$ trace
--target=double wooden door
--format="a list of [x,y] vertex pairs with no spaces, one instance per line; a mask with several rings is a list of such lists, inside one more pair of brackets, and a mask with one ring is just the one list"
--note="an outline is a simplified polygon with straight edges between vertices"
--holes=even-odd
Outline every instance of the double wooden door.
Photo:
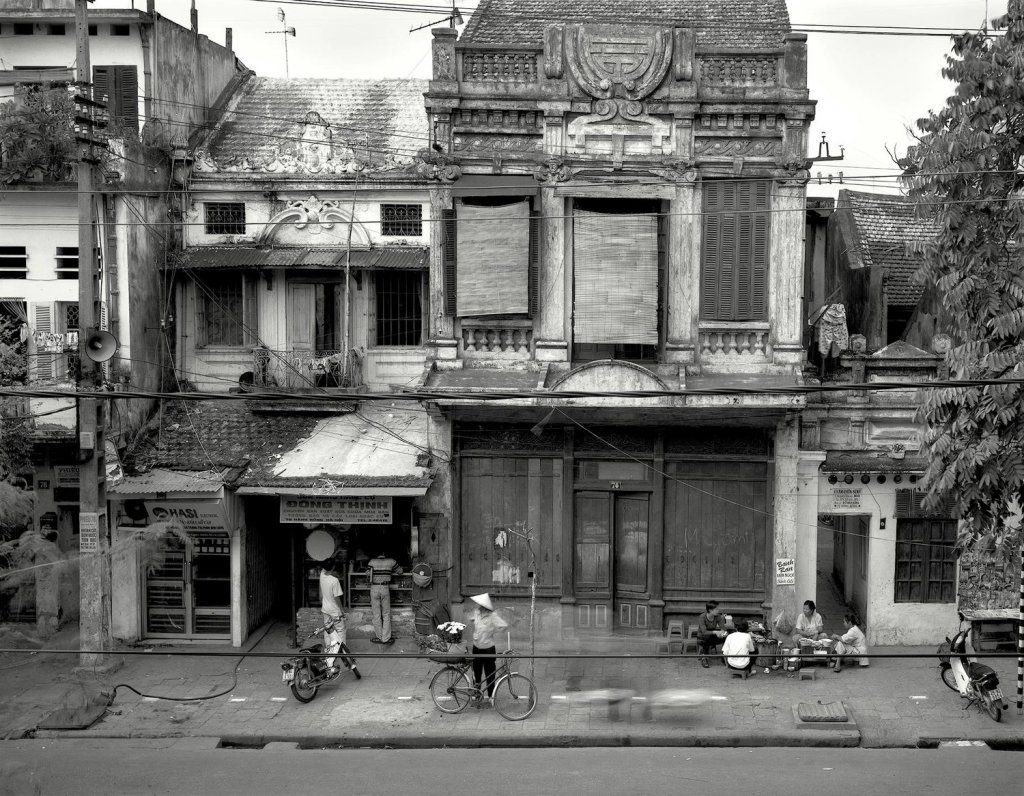
[[574,591],[579,605],[578,623],[597,628],[644,631],[649,627],[648,607],[649,593],[649,558],[648,554],[650,499],[649,493],[586,490],[575,494],[574,565]]

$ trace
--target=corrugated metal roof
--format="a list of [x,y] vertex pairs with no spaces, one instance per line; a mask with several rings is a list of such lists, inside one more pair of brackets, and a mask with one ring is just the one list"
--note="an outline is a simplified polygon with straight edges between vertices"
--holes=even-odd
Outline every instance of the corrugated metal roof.
[[146,494],[176,492],[198,494],[218,493],[224,486],[224,471],[177,471],[160,468],[156,468],[141,475],[126,476],[118,484],[109,486],[108,494],[125,496]]
[[[279,247],[211,246],[186,249],[177,263],[177,268],[188,270],[193,269],[249,268],[344,268],[346,260],[346,250],[336,248]],[[424,247],[378,247],[365,250],[352,250],[350,262],[352,268],[404,270],[426,270],[429,266],[429,250]]]

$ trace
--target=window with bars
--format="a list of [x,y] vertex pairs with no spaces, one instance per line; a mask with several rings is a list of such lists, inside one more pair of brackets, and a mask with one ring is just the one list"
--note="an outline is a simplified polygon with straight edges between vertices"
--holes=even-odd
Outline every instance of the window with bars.
[[239,273],[213,274],[196,279],[197,311],[196,321],[198,346],[243,346],[253,344],[255,338],[256,310],[255,281]]
[[[79,306],[77,302],[64,302],[58,304],[59,319],[58,324],[62,324],[63,328],[59,331],[66,332],[80,331],[80,317]],[[55,366],[63,371],[61,375],[69,381],[77,381],[81,374],[81,358],[75,351],[69,351],[56,359]]]
[[77,247],[57,247],[56,252],[56,270],[58,279],[77,279],[79,268],[79,256]]
[[27,279],[28,260],[26,247],[0,246],[0,279]]
[[956,558],[954,552],[958,521],[950,519],[920,518],[901,518],[897,520],[896,539],[895,590],[894,602],[943,603],[953,603],[956,596]]
[[422,236],[422,204],[380,204],[381,216],[381,236]]
[[205,233],[216,235],[244,235],[246,230],[245,215],[245,203],[227,202],[206,202],[205,207]]
[[769,237],[770,218],[769,207],[770,183],[766,181],[708,181],[703,188],[703,203],[700,317],[704,321],[745,322],[767,320]]
[[383,271],[376,274],[375,281],[376,298],[375,305],[376,313],[375,344],[379,346],[421,346],[423,317],[422,306],[422,274],[417,271]]

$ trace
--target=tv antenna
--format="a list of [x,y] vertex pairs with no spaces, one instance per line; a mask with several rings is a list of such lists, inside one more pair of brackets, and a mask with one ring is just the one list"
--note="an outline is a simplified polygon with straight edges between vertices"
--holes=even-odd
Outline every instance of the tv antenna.
[[464,20],[459,10],[453,3],[451,15],[436,21],[419,26],[411,28],[409,32],[413,32],[440,24],[445,22],[449,22],[449,27],[453,29],[460,25],[464,24]]
[[822,139],[819,143],[818,156],[809,160],[814,162],[827,161],[839,161],[844,159],[845,150],[845,146],[840,146],[840,156],[830,156],[829,144],[826,138],[826,133],[822,131],[821,135]]
[[286,18],[284,10],[280,6],[277,10],[277,20],[281,23],[282,29],[273,31],[266,31],[265,34],[274,34],[283,35],[286,73],[286,78],[289,78],[289,72],[288,49],[287,40],[289,36],[293,37],[297,36],[295,27],[286,25]]

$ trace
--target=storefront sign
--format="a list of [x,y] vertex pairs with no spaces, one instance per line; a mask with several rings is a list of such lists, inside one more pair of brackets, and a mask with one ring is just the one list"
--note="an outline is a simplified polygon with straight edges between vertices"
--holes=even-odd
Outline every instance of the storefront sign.
[[309,523],[392,524],[392,496],[347,497],[283,496],[280,499],[280,523]]
[[81,512],[79,516],[79,529],[80,553],[90,553],[97,552],[99,548],[99,538],[101,523],[106,521],[104,513],[88,512]]
[[75,487],[79,486],[79,468],[76,466],[55,466],[56,480],[58,486],[71,486]]
[[776,585],[795,585],[795,559],[791,558],[781,558],[776,560],[776,576],[775,581]]
[[170,500],[164,501],[154,501],[146,500],[145,505],[153,523],[161,522],[176,523],[183,531],[196,533],[229,531],[221,500],[196,502]]
[[843,486],[831,486],[831,503],[830,512],[857,511],[862,509],[863,487]]

